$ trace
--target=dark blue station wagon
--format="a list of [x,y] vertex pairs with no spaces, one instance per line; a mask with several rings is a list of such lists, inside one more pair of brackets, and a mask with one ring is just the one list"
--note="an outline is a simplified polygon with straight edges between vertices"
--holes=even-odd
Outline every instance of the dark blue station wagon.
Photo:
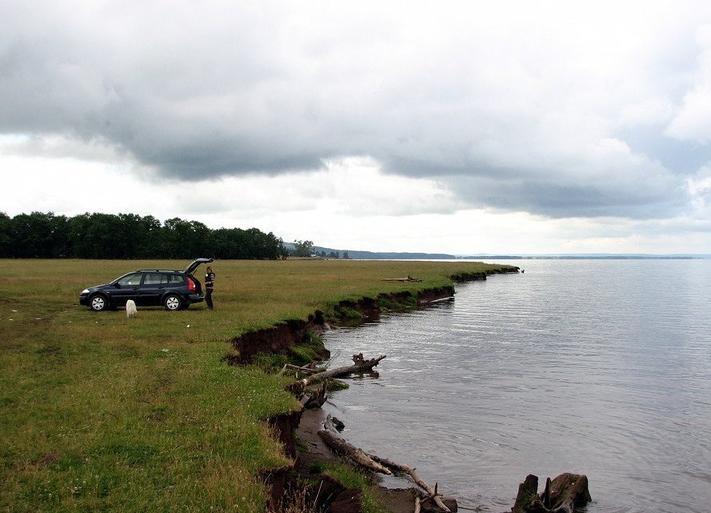
[[109,283],[90,287],[81,292],[79,302],[94,311],[101,311],[124,306],[129,299],[134,300],[137,306],[163,306],[167,310],[174,311],[186,308],[193,303],[202,302],[204,298],[201,282],[192,275],[200,264],[213,262],[213,258],[197,258],[183,271],[173,270],[151,269],[142,269],[121,276]]

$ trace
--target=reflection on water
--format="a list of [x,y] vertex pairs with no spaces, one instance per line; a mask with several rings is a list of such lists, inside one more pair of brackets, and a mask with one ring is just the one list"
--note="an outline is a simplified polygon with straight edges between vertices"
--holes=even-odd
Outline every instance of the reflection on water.
[[456,300],[354,329],[337,330],[327,334],[327,343],[339,365],[355,353],[389,355],[380,365],[380,378],[351,381],[351,389],[337,393],[326,408],[346,423],[345,437],[362,448],[416,466],[425,479],[440,481],[443,492],[459,497],[461,505],[491,511],[509,511],[519,483],[530,472],[543,478],[567,471],[588,474],[593,500],[588,512],[708,512],[711,504],[711,261],[696,260],[610,261],[547,261],[510,262],[526,269],[525,275],[503,275],[457,287]]

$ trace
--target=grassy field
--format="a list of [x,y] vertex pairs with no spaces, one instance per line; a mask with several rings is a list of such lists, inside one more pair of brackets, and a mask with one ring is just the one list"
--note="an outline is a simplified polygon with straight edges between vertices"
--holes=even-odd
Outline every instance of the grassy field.
[[[222,261],[212,264],[217,275],[214,312],[200,304],[172,314],[161,309],[141,309],[137,318],[128,320],[122,311],[94,313],[78,305],[78,293],[87,286],[103,283],[136,268],[183,268],[187,262],[167,261],[3,260],[0,278],[0,512],[76,511],[167,512],[264,511],[266,494],[257,476],[260,470],[282,466],[288,462],[261,419],[296,407],[295,400],[283,390],[284,381],[254,368],[230,367],[220,360],[232,348],[227,342],[238,334],[291,318],[304,318],[317,308],[324,309],[338,300],[400,290],[413,290],[450,283],[447,277],[455,272],[485,270],[488,265],[469,263],[322,261]],[[383,278],[409,275],[424,279],[421,283],[384,282]]]

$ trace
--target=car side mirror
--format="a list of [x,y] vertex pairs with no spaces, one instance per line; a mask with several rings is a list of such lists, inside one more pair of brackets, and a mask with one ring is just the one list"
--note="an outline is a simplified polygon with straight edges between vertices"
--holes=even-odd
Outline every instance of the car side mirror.
[[117,282],[112,285],[116,288],[120,288],[120,284]]

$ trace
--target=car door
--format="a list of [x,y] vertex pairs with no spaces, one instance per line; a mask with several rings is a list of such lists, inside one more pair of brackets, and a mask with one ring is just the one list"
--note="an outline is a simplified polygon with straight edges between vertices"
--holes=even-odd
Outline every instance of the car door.
[[112,298],[112,304],[115,306],[123,306],[128,299],[132,299],[138,303],[139,291],[143,272],[134,272],[126,275],[118,279],[111,290],[110,294]]
[[212,258],[197,258],[192,262],[184,269],[183,273],[187,275],[191,275],[195,271],[199,265],[213,262],[215,260]]
[[167,278],[166,274],[158,272],[145,272],[140,287],[140,304],[144,306],[155,306],[160,304],[163,291],[167,283]]

